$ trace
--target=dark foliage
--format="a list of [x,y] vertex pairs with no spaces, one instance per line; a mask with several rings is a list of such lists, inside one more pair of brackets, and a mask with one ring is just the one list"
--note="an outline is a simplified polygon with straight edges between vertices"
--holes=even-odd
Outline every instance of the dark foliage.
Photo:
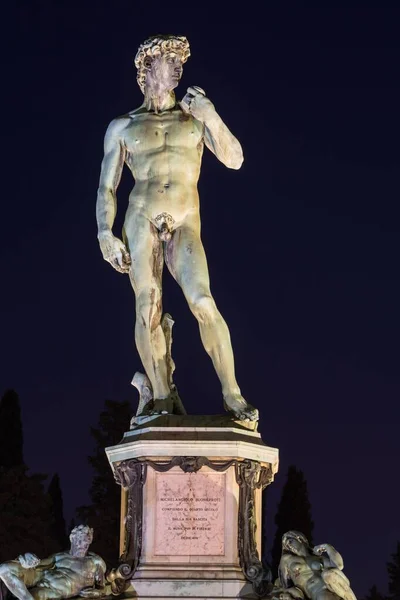
[[287,480],[284,486],[275,518],[276,532],[271,553],[273,577],[276,577],[281,556],[282,541],[282,537],[284,533],[290,530],[295,530],[300,531],[305,534],[311,546],[312,544],[312,535],[314,524],[311,515],[311,507],[308,495],[307,483],[302,471],[291,464],[288,469]]
[[385,596],[379,592],[376,585],[373,585],[369,590],[367,594],[364,598],[363,600],[386,600]]
[[123,434],[129,427],[131,412],[129,403],[107,400],[105,404],[105,408],[100,415],[98,428],[91,428],[91,434],[95,443],[94,453],[88,459],[94,471],[94,475],[90,490],[91,505],[79,507],[77,511],[79,519],[87,523],[94,528],[94,539],[92,550],[101,555],[109,565],[115,565],[118,559],[120,507],[120,487],[116,484],[105,453],[105,448],[116,444],[121,441]]
[[0,401],[0,466],[8,468],[23,465],[23,432],[22,428],[20,404],[18,394],[13,390],[7,390],[4,394]]
[[63,502],[62,491],[60,486],[60,482],[58,474],[55,474],[51,480],[48,488],[48,492],[52,502],[52,519],[50,527],[50,533],[56,542],[59,550],[65,550],[68,546],[68,537],[66,531],[66,525],[63,510]]
[[50,534],[52,523],[52,504],[50,496],[46,492],[44,486],[45,475],[28,475],[26,466],[8,468],[0,467],[0,563],[17,557],[20,553],[32,552],[41,557],[45,557],[57,550],[57,544]]
[[391,600],[400,600],[400,542],[397,542],[396,550],[391,556],[391,560],[387,563],[388,581],[388,598]]
[[[32,552],[41,557],[45,557],[59,549],[59,545],[55,531],[55,508],[51,495],[45,489],[45,482],[48,476],[36,474],[29,474],[23,459],[23,435],[20,405],[18,394],[13,390],[8,390],[0,400],[0,558],[0,562],[12,559],[25,552]],[[62,499],[58,497],[58,507],[56,512],[62,515]]]

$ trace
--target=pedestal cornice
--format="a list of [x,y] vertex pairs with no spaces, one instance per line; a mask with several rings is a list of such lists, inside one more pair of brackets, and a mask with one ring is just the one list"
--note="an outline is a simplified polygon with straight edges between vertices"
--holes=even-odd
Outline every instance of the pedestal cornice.
[[168,415],[162,416],[142,418],[141,422],[136,427],[125,433],[123,438],[118,445],[106,448],[106,453],[113,471],[119,462],[129,459],[139,459],[143,457],[159,460],[177,456],[195,456],[221,460],[225,458],[246,459],[270,465],[273,475],[277,472],[279,463],[279,454],[277,448],[266,446],[258,432],[253,430],[254,424],[236,421],[229,417],[221,416],[181,416]]

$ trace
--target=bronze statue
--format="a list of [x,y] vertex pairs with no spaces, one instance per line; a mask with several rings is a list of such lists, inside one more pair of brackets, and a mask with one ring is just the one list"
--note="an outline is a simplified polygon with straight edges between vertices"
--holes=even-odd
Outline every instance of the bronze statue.
[[98,598],[104,594],[106,584],[105,579],[106,565],[101,557],[88,551],[93,538],[93,530],[89,527],[81,525],[74,528],[70,534],[71,547],[69,551],[59,552],[42,561],[33,554],[29,553],[20,556],[15,560],[8,561],[0,565],[0,580],[13,595],[20,600],[60,600],[78,596],[86,598]]
[[343,573],[343,560],[340,554],[329,544],[321,544],[311,549],[306,538],[301,532],[289,531],[282,536],[282,555],[279,567],[279,588],[271,593],[271,597],[281,600],[292,600],[304,597],[310,600],[356,600],[348,579]]
[[[258,411],[243,399],[235,377],[233,352],[228,328],[211,295],[207,261],[200,235],[199,197],[197,186],[205,144],[225,166],[238,170],[244,160],[240,144],[227,127],[202,89],[197,86],[190,87],[181,103],[177,102],[174,93],[182,74],[183,65],[191,54],[186,37],[168,36],[153,36],[141,45],[136,55],[137,79],[144,96],[143,105],[111,121],[106,134],[97,203],[98,238],[103,256],[117,271],[129,274],[136,299],[135,339],[137,348],[152,389],[152,414],[171,412],[174,401],[168,375],[166,339],[162,326],[162,273],[164,262],[182,290],[192,312],[198,321],[203,345],[210,356],[221,383],[225,408],[240,420],[258,420]],[[112,234],[116,210],[116,192],[124,164],[129,168],[135,180],[125,219],[123,234],[124,243]]]

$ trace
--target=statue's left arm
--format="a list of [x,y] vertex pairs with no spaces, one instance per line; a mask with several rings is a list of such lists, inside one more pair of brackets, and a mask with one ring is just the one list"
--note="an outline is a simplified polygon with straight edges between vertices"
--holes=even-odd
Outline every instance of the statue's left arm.
[[343,559],[341,555],[332,545],[328,544],[321,544],[314,547],[313,551],[315,555],[321,556],[326,553],[327,557],[323,557],[324,561],[324,566],[328,568],[337,568],[343,571],[344,565]]
[[343,600],[357,600],[355,595],[350,586],[350,582],[343,572],[344,565],[342,557],[339,552],[336,551],[334,547],[329,544],[322,544],[315,547],[314,546],[313,553],[323,558],[324,567],[321,573],[321,576],[328,590]]
[[93,554],[92,557],[95,569],[94,578],[95,587],[89,587],[85,588],[80,592],[79,596],[86,598],[97,598],[101,597],[105,595],[106,585],[105,575],[106,569],[106,564],[100,556]]
[[190,113],[198,120],[203,123],[205,128],[204,135],[204,140],[205,144],[226,167],[234,169],[239,169],[243,162],[243,153],[240,143],[230,131],[216,111],[212,102],[195,88],[190,87],[187,92],[192,97],[189,106]]

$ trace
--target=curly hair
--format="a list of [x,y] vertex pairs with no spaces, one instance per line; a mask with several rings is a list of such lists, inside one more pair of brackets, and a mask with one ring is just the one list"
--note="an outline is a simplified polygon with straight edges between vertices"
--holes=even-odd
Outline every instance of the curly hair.
[[145,58],[150,57],[154,58],[168,52],[173,52],[179,55],[184,64],[190,56],[190,50],[189,43],[186,37],[182,36],[168,35],[157,35],[149,38],[140,45],[135,58],[134,63],[138,71],[137,74],[137,82],[143,94],[145,90],[146,74],[147,70],[144,65]]
[[73,528],[70,534],[70,540],[72,541],[73,538],[78,537],[82,534],[86,534],[90,539],[91,542],[93,539],[93,529],[88,526],[84,525],[80,525]]
[[308,541],[306,537],[303,533],[296,531],[292,530],[285,533],[282,538],[282,550],[286,549],[287,541],[291,540],[289,539],[294,539],[301,543],[306,544],[304,545],[308,546]]

